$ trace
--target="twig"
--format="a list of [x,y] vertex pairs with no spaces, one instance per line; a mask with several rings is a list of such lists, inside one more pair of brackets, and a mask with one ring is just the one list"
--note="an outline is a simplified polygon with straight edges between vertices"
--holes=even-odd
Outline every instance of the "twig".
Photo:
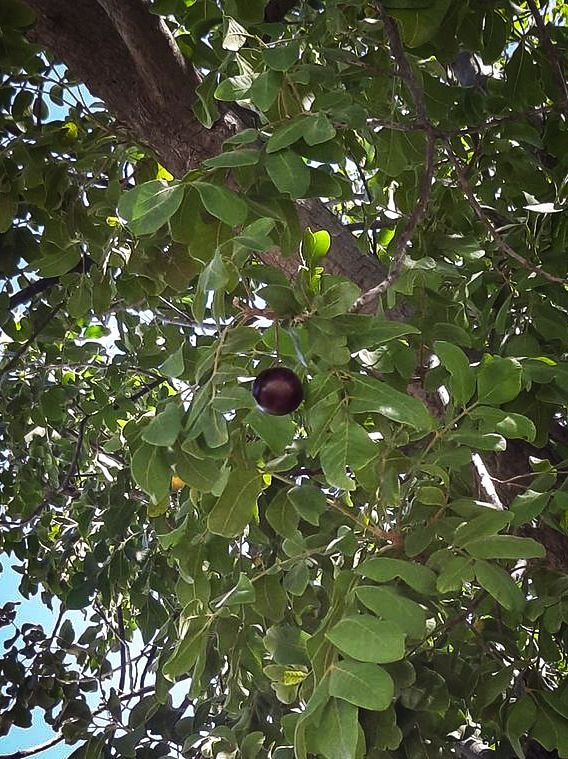
[[483,224],[502,253],[518,262],[524,268],[536,274],[540,275],[549,282],[563,285],[568,284],[568,281],[563,278],[550,274],[541,268],[534,265],[524,257],[515,251],[502,236],[486,214],[475,196],[472,188],[464,175],[464,170],[454,155],[450,145],[448,143],[448,156],[456,171],[457,175],[457,181],[469,203],[479,220]]
[[39,505],[34,509],[32,513],[23,519],[17,522],[0,522],[0,526],[11,528],[20,528],[30,523],[41,514],[55,496],[62,494],[65,492],[76,473],[83,443],[85,427],[91,415],[86,415],[81,420],[77,434],[77,438],[72,459],[67,471],[61,483],[55,491],[51,492],[43,498]]
[[375,3],[380,19],[383,23],[386,34],[388,38],[392,54],[396,62],[401,78],[406,84],[411,94],[418,117],[422,124],[432,126],[427,114],[427,110],[423,91],[416,77],[413,72],[410,64],[405,52],[396,21],[391,17],[387,13],[381,1]]
[[[65,740],[65,735],[59,734],[44,743],[36,746],[24,749],[20,749],[10,754],[4,754],[0,755],[0,759],[22,759],[40,753]],[[129,700],[139,696],[143,696],[155,691],[155,686],[148,686],[131,693],[120,695],[117,697],[121,700]],[[107,710],[107,706],[103,706],[93,712],[92,716],[98,716]]]
[[4,755],[0,755],[0,759],[24,759],[27,757],[43,752],[56,745],[64,740],[64,735],[58,734],[45,742],[30,748],[18,750],[10,754]]
[[[120,675],[118,689],[119,692],[123,692],[126,676],[126,666],[127,646],[125,636],[124,618],[123,615],[122,608],[119,604],[117,611],[117,620],[120,648]],[[132,672],[131,674],[131,680],[132,678]]]
[[563,106],[566,115],[568,115],[568,89],[561,59],[556,48],[553,43],[542,17],[537,7],[535,0],[527,0],[527,4],[535,21],[538,37],[547,54],[553,70],[553,74],[560,89]]
[[408,220],[402,233],[396,242],[393,254],[393,264],[389,273],[382,281],[361,295],[352,307],[352,311],[359,311],[385,292],[401,274],[408,245],[411,240],[418,225],[422,220],[426,211],[429,197],[431,190],[434,171],[435,137],[431,134],[427,134],[426,165],[421,189],[417,204]]
[[164,382],[167,381],[166,378],[161,377],[156,379],[152,382],[145,385],[139,390],[126,399],[130,401],[135,401],[142,397],[151,391]]
[[23,354],[28,350],[35,340],[56,315],[62,307],[64,302],[62,301],[51,309],[44,319],[36,326],[33,332],[25,342],[16,352],[10,360],[0,371],[0,378],[3,378],[17,363]]

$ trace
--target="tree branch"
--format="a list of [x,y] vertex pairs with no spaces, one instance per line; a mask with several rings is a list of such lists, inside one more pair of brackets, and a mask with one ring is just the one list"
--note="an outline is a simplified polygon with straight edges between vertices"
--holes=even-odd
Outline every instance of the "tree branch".
[[353,306],[352,311],[359,311],[364,308],[387,290],[401,274],[408,245],[412,239],[417,227],[424,217],[432,187],[434,169],[435,139],[432,134],[428,134],[427,138],[425,170],[419,197],[415,207],[405,226],[404,230],[396,242],[393,253],[393,263],[387,276],[379,283],[362,294]]
[[[25,759],[30,756],[40,753],[65,740],[65,736],[60,733],[44,743],[36,746],[24,749],[20,749],[10,754],[4,754],[0,755],[0,759]],[[147,686],[134,692],[123,694],[117,697],[121,700],[129,700],[136,697],[145,695],[155,691],[155,686]],[[107,706],[103,706],[93,712],[93,716],[98,716],[107,710]]]
[[0,371],[0,379],[7,375],[17,363],[21,357],[30,347],[38,336],[52,320],[63,306],[64,302],[62,301],[51,309],[47,315],[39,322],[30,336],[20,348],[16,352],[4,367]]
[[566,279],[550,274],[541,268],[533,265],[530,261],[515,251],[502,236],[484,211],[476,197],[471,186],[465,176],[463,167],[461,167],[452,150],[448,143],[448,156],[457,174],[457,181],[469,203],[472,209],[481,223],[483,224],[502,253],[516,261],[524,268],[532,272],[541,276],[549,282],[563,285],[568,283]]
[[542,17],[537,7],[535,0],[527,0],[527,4],[535,22],[538,37],[544,49],[548,55],[549,61],[552,67],[554,77],[559,88],[563,105],[564,112],[568,117],[568,87],[561,57],[558,54],[558,52],[552,41]]
[[409,89],[419,120],[425,125],[431,125],[427,112],[425,100],[423,91],[412,69],[404,49],[396,21],[387,14],[382,2],[376,2],[375,5],[378,11],[379,17],[383,23],[389,42],[392,54],[395,60],[401,77]]

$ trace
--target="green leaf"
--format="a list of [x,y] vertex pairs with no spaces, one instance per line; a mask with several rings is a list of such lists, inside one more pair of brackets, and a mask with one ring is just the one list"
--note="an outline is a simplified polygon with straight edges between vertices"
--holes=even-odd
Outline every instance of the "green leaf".
[[229,102],[245,99],[252,83],[252,79],[250,74],[243,74],[227,78],[221,81],[214,91],[214,99]]
[[199,181],[192,183],[199,193],[202,202],[204,206],[209,213],[222,221],[229,226],[236,226],[244,223],[248,215],[248,207],[245,201],[235,193],[224,187]]
[[453,591],[460,591],[464,582],[470,582],[474,578],[473,561],[463,556],[451,556],[443,566],[437,578],[436,585],[438,591],[444,594]]
[[254,603],[256,611],[265,618],[273,622],[280,622],[284,617],[287,601],[287,596],[282,586],[278,575],[264,575],[254,582],[254,586],[256,593],[256,598]]
[[185,369],[183,352],[184,344],[182,343],[179,348],[168,356],[168,357],[159,367],[162,374],[168,377],[176,378],[181,376]]
[[543,493],[529,489],[515,498],[508,511],[513,514],[512,524],[516,527],[530,522],[541,514],[547,506],[550,499],[550,493]]
[[81,253],[78,246],[73,245],[64,249],[60,248],[56,248],[48,254],[44,255],[35,262],[33,266],[42,276],[47,277],[59,276],[65,274],[75,268],[81,259]]
[[380,583],[388,582],[394,579],[399,578],[419,593],[428,596],[435,592],[436,576],[432,570],[422,564],[386,557],[374,557],[366,560],[355,569],[356,573]]
[[399,661],[404,657],[405,647],[405,634],[392,622],[381,621],[368,614],[361,614],[344,617],[325,634],[327,639],[344,654],[359,661],[375,663],[385,663]]
[[310,171],[302,158],[296,153],[289,149],[268,155],[266,159],[266,169],[273,183],[280,192],[288,195],[294,199],[303,197],[307,191],[310,184]]
[[243,166],[249,166],[256,165],[260,159],[260,150],[251,148],[244,148],[225,152],[214,157],[203,161],[203,166],[213,169],[220,168],[231,168]]
[[531,538],[526,538],[510,535],[494,535],[483,539],[470,541],[464,546],[466,551],[475,558],[480,559],[523,559],[546,558],[546,550],[542,544]]
[[355,589],[356,597],[371,611],[379,617],[385,620],[394,622],[409,637],[420,640],[424,636],[426,629],[426,610],[417,603],[401,595],[389,587],[360,586]]
[[377,448],[363,427],[352,422],[345,422],[334,431],[333,436],[324,444],[320,452],[320,462],[328,483],[336,487],[348,490],[354,490],[356,486],[354,481],[347,474],[347,467],[354,469],[362,468],[378,454]]
[[381,711],[389,707],[394,697],[394,684],[390,675],[381,667],[377,665],[348,660],[343,660],[333,665],[330,677],[329,687],[330,695],[341,699],[368,710]]
[[133,478],[141,489],[152,497],[153,501],[157,503],[169,493],[170,483],[172,472],[162,448],[144,443],[137,448],[132,457],[131,468]]
[[207,632],[213,617],[209,615],[194,618],[188,624],[181,639],[174,652],[162,667],[162,673],[168,680],[175,681],[176,677],[183,675],[191,671],[207,639]]
[[279,93],[282,81],[282,76],[280,72],[270,70],[259,75],[254,81],[246,95],[258,109],[264,112],[268,111],[275,101]]
[[133,234],[140,236],[154,233],[170,219],[179,207],[183,199],[185,191],[185,186],[178,183],[166,184],[159,180],[152,180],[137,186],[123,194],[119,200],[118,209],[119,215],[125,219]]
[[175,459],[175,470],[177,475],[190,487],[203,492],[212,492],[218,496],[226,483],[228,475],[228,470],[224,467],[220,467],[218,460],[211,458],[204,458],[198,455],[192,455],[191,449],[196,453],[196,447],[192,446],[189,451],[177,451]]
[[271,501],[266,510],[266,519],[275,532],[282,537],[291,539],[295,537],[299,522],[299,515],[295,508],[293,508],[289,501],[286,490],[282,490]]
[[331,698],[325,707],[317,729],[314,734],[314,741],[318,752],[328,759],[355,759],[358,736],[358,708],[344,700]]
[[306,129],[307,117],[301,116],[287,122],[273,132],[266,145],[266,151],[268,154],[276,152],[294,143],[303,137]]
[[248,576],[241,572],[236,586],[229,590],[228,593],[215,603],[216,608],[223,606],[239,606],[245,604],[253,604],[256,600],[256,594],[255,587]]
[[184,411],[176,402],[170,402],[163,411],[158,414],[143,431],[142,435],[142,439],[150,445],[168,447],[174,444],[181,430]]
[[444,367],[450,372],[451,378],[449,384],[449,389],[451,394],[458,405],[465,405],[470,399],[474,393],[476,384],[474,370],[470,367],[469,360],[464,352],[457,346],[451,343],[443,341],[434,341],[434,349]]
[[[402,34],[405,44],[409,47],[417,47],[423,45],[434,37],[442,24],[447,11],[450,5],[451,0],[432,0],[428,3],[428,7],[424,7],[424,2],[419,4],[404,0],[404,8],[397,3],[392,15],[399,20],[402,28]],[[390,0],[391,6],[394,0]]]
[[378,413],[393,421],[409,426],[416,430],[423,431],[432,429],[433,421],[425,405],[419,400],[399,391],[385,383],[370,377],[356,377],[351,384],[349,393],[350,397],[350,409],[353,414],[364,413]]
[[519,759],[525,759],[525,755],[519,739],[530,733],[530,729],[536,720],[537,714],[537,706],[530,696],[524,695],[517,700],[510,709],[507,716],[506,725],[506,734],[518,758]]
[[255,432],[268,446],[275,454],[281,453],[292,442],[297,427],[289,416],[272,416],[255,408],[246,416],[245,420]]
[[306,143],[311,146],[332,140],[336,136],[336,131],[333,125],[324,113],[320,113],[310,118],[304,126],[304,130],[303,137]]
[[502,606],[511,611],[522,609],[525,600],[523,594],[507,572],[505,572],[502,568],[488,562],[479,560],[475,562],[475,572],[477,580],[482,587]]
[[508,512],[495,509],[487,509],[485,513],[481,514],[468,522],[458,526],[454,534],[453,543],[455,546],[464,547],[468,542],[473,541],[496,534],[506,527],[512,521],[512,515]]
[[217,501],[208,517],[207,524],[209,531],[215,534],[230,538],[240,535],[243,531],[255,512],[257,499],[262,489],[262,478],[256,471],[235,469],[231,473],[222,494]]
[[313,233],[308,227],[304,233],[302,244],[302,254],[306,262],[310,266],[314,266],[320,258],[324,257],[328,252],[331,246],[331,236],[327,230],[320,230]]
[[479,425],[482,432],[495,432],[500,434],[509,439],[519,438],[532,442],[536,439],[536,427],[532,420],[523,415],[510,412],[506,412],[498,408],[483,406],[479,406],[471,410],[470,419],[479,420]]
[[300,517],[309,523],[315,526],[319,526],[320,516],[328,510],[326,497],[322,491],[311,483],[307,483],[300,486],[297,486],[288,491],[288,498]]
[[485,355],[479,369],[477,382],[479,402],[488,405],[499,405],[510,401],[516,398],[521,389],[522,368],[519,362],[511,358],[503,358],[496,356]]
[[270,69],[281,72],[289,70],[297,61],[299,57],[300,50],[298,40],[285,45],[280,44],[271,48],[265,48],[263,51],[263,58]]

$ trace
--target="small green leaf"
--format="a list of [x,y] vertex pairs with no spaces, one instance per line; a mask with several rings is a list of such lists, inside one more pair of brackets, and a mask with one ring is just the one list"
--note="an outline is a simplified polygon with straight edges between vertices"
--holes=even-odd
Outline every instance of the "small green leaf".
[[267,156],[266,161],[266,169],[273,183],[280,192],[288,194],[293,199],[299,198],[304,196],[308,189],[310,184],[310,171],[303,159],[296,153],[289,149],[285,149]]
[[288,498],[300,517],[314,526],[318,526],[321,515],[327,511],[327,502],[324,493],[318,488],[310,483],[294,487],[288,491]]
[[525,755],[519,739],[528,734],[537,717],[537,707],[534,701],[529,695],[522,696],[513,704],[508,713],[506,723],[506,734],[514,749],[518,759],[525,759]]
[[391,588],[386,586],[381,587],[371,586],[360,586],[355,589],[356,596],[365,607],[382,619],[393,622],[408,636],[415,639],[420,639],[425,635],[426,613],[424,608],[414,601],[401,595]]
[[64,249],[62,248],[53,249],[49,254],[45,254],[33,263],[33,269],[39,271],[40,274],[45,277],[59,276],[67,273],[76,267],[81,259],[81,254],[80,250],[76,244]]
[[419,563],[386,557],[374,557],[366,560],[356,569],[356,573],[380,583],[384,583],[399,578],[416,591],[424,595],[431,595],[435,592],[436,576],[432,570]]
[[225,152],[202,162],[204,166],[211,169],[220,168],[231,168],[243,166],[251,166],[257,164],[260,159],[260,150],[251,148],[246,148]]
[[335,128],[324,113],[319,113],[309,119],[305,127],[303,137],[306,143],[311,146],[332,140],[336,134]]
[[266,151],[268,154],[276,152],[294,143],[303,137],[306,129],[307,117],[301,116],[287,122],[282,126],[275,130],[266,145]]
[[248,207],[245,201],[236,194],[227,188],[212,184],[203,182],[194,182],[193,185],[199,193],[202,202],[204,206],[209,213],[222,221],[229,226],[236,226],[244,223],[248,214]]
[[382,621],[373,616],[365,614],[344,617],[326,633],[326,638],[344,654],[359,661],[375,663],[385,663],[399,661],[404,657],[405,647],[405,635],[397,626],[391,622]]
[[183,373],[185,368],[183,352],[184,344],[182,343],[178,349],[169,355],[167,359],[160,365],[160,370],[163,375],[175,378],[180,377]]
[[166,184],[159,180],[152,180],[137,186],[123,194],[119,200],[118,209],[119,215],[125,219],[133,234],[138,236],[154,233],[170,219],[179,207],[183,199],[185,191],[185,186],[178,183]]
[[394,684],[390,675],[381,667],[377,665],[348,660],[343,660],[333,665],[330,677],[330,695],[341,699],[368,710],[381,711],[389,707],[394,697]]
[[522,592],[507,572],[497,565],[481,560],[474,563],[476,577],[480,585],[502,606],[511,611],[522,609],[525,601],[524,596]]
[[250,411],[245,420],[256,433],[268,446],[275,454],[281,453],[292,441],[296,430],[296,426],[289,416],[272,416],[255,408]]
[[320,462],[328,483],[336,487],[348,490],[355,490],[355,481],[348,476],[347,468],[358,469],[362,468],[378,454],[378,449],[369,436],[365,429],[358,424],[345,422],[335,430],[333,435],[323,446],[320,452]]
[[132,457],[131,468],[134,479],[140,488],[150,496],[157,503],[168,494],[172,472],[161,447],[144,443],[137,448]]
[[248,576],[241,572],[236,586],[231,589],[228,593],[215,603],[216,608],[223,606],[239,606],[245,604],[253,604],[256,600],[256,596],[255,587]]
[[453,543],[456,546],[462,547],[470,541],[479,539],[496,534],[506,527],[512,521],[512,515],[508,512],[495,509],[487,509],[485,513],[481,514],[468,522],[458,526],[454,534]]
[[483,539],[468,541],[464,547],[467,552],[475,558],[480,559],[521,559],[546,558],[546,550],[542,544],[531,538],[526,538],[510,535],[494,535]]
[[257,509],[257,499],[262,489],[262,479],[258,472],[250,470],[243,470],[235,469],[231,473],[222,494],[217,501],[209,515],[207,523],[209,531],[215,534],[230,538],[241,534]]
[[272,70],[270,70],[259,75],[254,81],[246,95],[256,107],[264,112],[268,111],[275,101],[279,93],[282,81],[282,73]]
[[182,420],[184,413],[183,409],[175,402],[171,402],[167,406],[164,411],[160,412],[150,423],[144,430],[142,434],[142,439],[151,445],[167,447],[174,444],[181,430]]
[[344,700],[331,698],[325,708],[317,729],[314,733],[314,739],[318,752],[328,759],[355,759],[358,739],[358,710],[356,706]]
[[457,346],[451,343],[443,341],[434,341],[434,349],[444,367],[449,371],[451,376],[449,384],[449,389],[453,397],[458,405],[465,405],[471,398],[475,390],[475,374],[465,353]]
[[477,382],[479,402],[488,405],[499,405],[510,401],[516,398],[521,389],[522,366],[515,359],[496,356],[485,355],[479,370]]
[[364,413],[378,413],[393,421],[409,426],[417,430],[428,430],[432,428],[433,421],[424,403],[417,399],[399,391],[387,384],[371,377],[355,377],[350,387],[350,409],[353,414]]
[[298,59],[300,51],[298,40],[285,45],[280,44],[271,48],[266,48],[263,52],[263,58],[270,69],[281,72],[289,70]]

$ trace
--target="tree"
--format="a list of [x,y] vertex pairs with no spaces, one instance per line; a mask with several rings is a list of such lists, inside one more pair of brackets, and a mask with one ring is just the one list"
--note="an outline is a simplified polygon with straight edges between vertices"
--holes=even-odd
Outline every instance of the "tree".
[[[22,565],[21,593],[62,602],[54,629],[16,625],[13,603],[0,608],[0,625],[13,628],[0,664],[0,732],[30,724],[32,709],[41,708],[57,742],[78,743],[74,758],[220,756],[346,759],[477,755],[483,745],[498,757],[568,756],[567,660],[568,600],[567,400],[566,155],[568,11],[562,3],[437,0],[225,0],[4,0],[1,9],[1,78],[0,311],[4,350],[0,366],[2,511],[0,549]],[[306,400],[290,415],[269,416],[254,406],[250,379],[277,363],[297,372]],[[65,615],[85,609],[86,626],[78,632]],[[186,697],[176,706],[170,691],[176,683]],[[40,753],[41,745],[12,754],[12,759]]]

